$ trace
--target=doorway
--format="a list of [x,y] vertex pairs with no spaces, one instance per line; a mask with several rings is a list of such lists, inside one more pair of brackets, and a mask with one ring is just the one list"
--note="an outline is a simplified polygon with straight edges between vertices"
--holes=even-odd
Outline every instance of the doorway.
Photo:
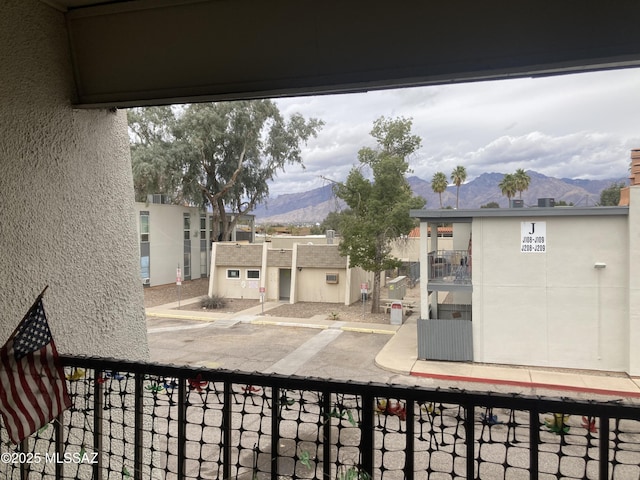
[[279,269],[279,300],[290,300],[291,282],[291,269]]

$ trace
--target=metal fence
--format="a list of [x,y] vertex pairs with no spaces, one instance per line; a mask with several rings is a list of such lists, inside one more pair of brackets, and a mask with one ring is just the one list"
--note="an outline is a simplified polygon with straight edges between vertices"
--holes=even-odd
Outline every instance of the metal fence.
[[429,281],[444,283],[470,285],[472,280],[471,270],[472,266],[472,255],[466,250],[440,250],[428,253],[429,277]]
[[0,429],[2,463],[0,477],[10,479],[222,479],[237,478],[250,480],[299,478],[348,480],[367,479],[555,479],[559,478],[640,479],[640,407],[615,402],[603,403],[363,383],[179,367],[88,358],[63,357],[73,406],[57,420],[18,447],[8,444],[5,430]]

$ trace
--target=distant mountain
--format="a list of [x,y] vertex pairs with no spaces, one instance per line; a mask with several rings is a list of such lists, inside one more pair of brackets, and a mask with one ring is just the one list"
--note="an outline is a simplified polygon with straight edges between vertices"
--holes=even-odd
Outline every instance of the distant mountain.
[[[344,208],[344,203],[334,196],[330,184],[310,191],[292,194],[281,195],[257,207],[254,211],[258,223],[286,224],[293,223],[311,223],[322,222],[330,212]],[[578,206],[592,206],[599,200],[600,192],[615,182],[626,181],[626,178],[599,180],[574,179],[549,177],[534,171],[528,171],[531,181],[529,189],[522,193],[522,199],[526,206],[537,206],[539,198],[553,198],[557,202],[563,200]],[[478,208],[490,202],[497,202],[501,208],[506,208],[508,204],[506,197],[502,195],[498,186],[504,175],[500,173],[484,173],[460,187],[459,194],[459,208]],[[422,196],[427,201],[426,208],[433,209],[441,208],[439,197],[431,188],[431,183],[413,175],[407,179],[415,195]],[[456,186],[449,186],[442,196],[443,206],[456,207]]]
[[280,223],[284,224],[295,223],[311,223],[322,222],[330,212],[339,210],[345,207],[343,202],[335,197],[331,185],[325,185],[325,186],[305,192],[280,195],[260,205],[252,212],[256,217],[257,221],[261,223]]

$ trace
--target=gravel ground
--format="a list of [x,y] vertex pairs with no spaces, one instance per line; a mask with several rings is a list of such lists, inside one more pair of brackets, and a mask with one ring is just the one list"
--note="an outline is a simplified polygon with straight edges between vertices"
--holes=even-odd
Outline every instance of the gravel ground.
[[150,287],[144,289],[144,304],[145,308],[157,306],[177,301],[178,299],[178,288],[180,288],[180,299],[186,299],[203,296],[206,296],[208,292],[208,278],[195,279],[197,280],[183,281],[180,287],[173,284],[162,285]]
[[[298,318],[309,318],[320,315],[325,318],[340,321],[378,323],[389,323],[390,313],[371,314],[370,309],[370,302],[366,304],[364,310],[361,302],[357,302],[348,306],[337,303],[299,302],[295,304],[285,303],[265,313],[271,316]],[[178,301],[178,287],[174,284],[169,284],[145,288],[144,293],[144,303],[146,308]],[[199,297],[205,297],[208,292],[208,278],[203,278],[183,282],[180,288],[180,298],[184,300]],[[225,307],[220,310],[233,313],[259,305],[259,301],[244,299],[227,299]],[[407,298],[419,303],[419,288],[407,289]],[[182,306],[180,310],[200,311],[202,308],[198,302],[188,305]],[[389,293],[384,289],[380,296],[385,299]]]

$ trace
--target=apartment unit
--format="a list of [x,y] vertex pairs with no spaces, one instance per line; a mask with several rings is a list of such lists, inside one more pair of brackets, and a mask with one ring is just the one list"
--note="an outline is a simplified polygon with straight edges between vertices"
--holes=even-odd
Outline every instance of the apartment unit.
[[450,224],[453,229],[453,246],[451,250],[438,248],[437,238],[429,247],[424,239],[421,243],[421,312],[431,312],[430,318],[420,318],[418,328],[418,358],[429,359],[606,370],[640,374],[640,273],[640,183],[628,189],[628,206],[608,207],[553,207],[463,210],[412,210],[412,216],[419,218],[422,233],[431,225]]
[[[160,195],[152,195],[147,203],[136,202],[135,207],[137,218],[140,255],[140,272],[143,285],[152,286],[176,282],[178,275],[184,281],[208,276],[211,263],[212,215],[198,208],[165,203],[165,198]],[[231,240],[242,242],[252,242],[255,236],[254,217],[250,215],[244,215],[231,233]]]

